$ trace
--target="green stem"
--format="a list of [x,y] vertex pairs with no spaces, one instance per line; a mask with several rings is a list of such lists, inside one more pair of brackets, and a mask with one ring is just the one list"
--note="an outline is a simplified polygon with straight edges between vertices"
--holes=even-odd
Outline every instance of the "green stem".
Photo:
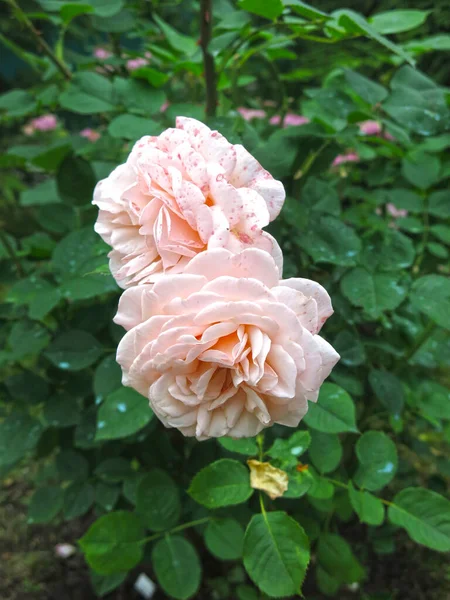
[[63,74],[66,79],[71,80],[72,76],[71,72],[62,60],[56,56],[56,55],[40,34],[26,14],[22,10],[15,0],[6,0],[11,7],[14,15],[17,20],[27,28],[31,35],[35,40],[37,44],[53,63],[59,71]]
[[212,0],[201,0],[200,5],[200,15],[201,19],[200,28],[200,44],[203,54],[204,72],[206,92],[206,117],[215,117],[218,102],[217,95],[217,83],[214,59],[208,48],[211,39],[212,29]]
[[265,518],[266,515],[266,512],[264,502],[263,495],[261,491],[259,493],[259,500],[260,504],[261,512]]
[[[324,479],[336,486],[339,487],[343,488],[348,489],[349,485],[346,483],[327,477],[323,477],[323,479]],[[388,506],[395,506],[395,504],[389,501],[382,498],[377,497],[382,503]]]
[[294,175],[295,180],[299,179],[305,175],[309,171],[316,160],[327,146],[331,143],[330,140],[326,140],[315,152],[310,153],[301,166]]
[[19,58],[30,65],[36,72],[39,72],[39,66],[43,66],[47,63],[42,59],[35,55],[24,50],[0,33],[0,42],[12,52]]
[[420,271],[420,267],[424,258],[426,247],[428,241],[430,224],[429,224],[428,201],[428,197],[425,197],[424,202],[423,221],[424,225],[424,229],[421,242],[420,244],[420,248],[413,266],[412,271],[413,275],[419,275]]
[[153,541],[168,534],[172,534],[182,530],[200,525],[207,522],[213,518],[208,516],[203,518],[186,523],[175,527],[169,530],[157,533],[147,537],[141,540],[140,543],[143,544]]

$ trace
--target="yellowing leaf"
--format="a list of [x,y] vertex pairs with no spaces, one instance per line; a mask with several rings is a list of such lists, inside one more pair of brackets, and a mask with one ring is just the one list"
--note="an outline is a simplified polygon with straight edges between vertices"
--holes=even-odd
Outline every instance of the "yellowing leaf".
[[280,469],[273,467],[270,463],[266,463],[251,459],[247,461],[247,463],[250,469],[250,484],[252,488],[261,490],[267,493],[271,499],[274,499],[282,496],[288,487],[288,476],[286,472]]

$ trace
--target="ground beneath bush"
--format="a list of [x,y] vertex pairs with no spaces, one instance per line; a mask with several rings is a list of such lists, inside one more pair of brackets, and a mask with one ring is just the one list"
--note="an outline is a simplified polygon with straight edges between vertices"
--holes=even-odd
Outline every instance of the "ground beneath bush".
[[[90,518],[61,523],[54,526],[40,525],[31,526],[27,524],[26,507],[31,491],[26,472],[22,472],[19,477],[6,479],[0,491],[0,600],[94,600],[96,597],[90,582],[89,573],[82,556],[78,553],[66,559],[58,558],[55,553],[55,545],[62,543],[76,544],[76,540],[84,533],[89,525]],[[336,596],[341,600],[450,600],[450,570],[445,556],[414,545],[401,536],[398,550],[395,555],[371,556],[369,578],[364,587],[364,595],[359,589],[342,591]],[[197,600],[235,600],[235,593],[229,588],[230,572],[227,565],[215,562],[209,557],[202,557],[205,571],[208,575],[205,585],[196,596]],[[141,598],[132,586],[138,574],[144,570],[141,566],[121,587],[107,596],[107,600],[137,600]],[[313,578],[308,577],[304,588],[305,600],[322,600],[326,598],[315,590]],[[167,598],[163,593],[156,593],[152,600],[161,600]]]

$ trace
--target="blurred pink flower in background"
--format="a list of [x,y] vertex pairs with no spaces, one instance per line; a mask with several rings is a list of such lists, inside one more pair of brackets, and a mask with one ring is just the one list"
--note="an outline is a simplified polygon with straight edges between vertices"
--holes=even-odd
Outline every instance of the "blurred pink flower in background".
[[126,65],[126,66],[129,71],[133,71],[145,66],[149,64],[147,59],[142,57],[137,57],[139,58],[131,59],[127,60]]
[[408,210],[404,209],[399,209],[392,203],[387,203],[386,206],[386,210],[388,214],[395,218],[402,217],[406,217],[408,214]]
[[350,162],[358,162],[360,159],[358,155],[354,152],[350,152],[345,154],[341,154],[335,157],[332,164],[333,167]]
[[92,142],[96,141],[101,137],[100,133],[90,128],[86,128],[82,130],[81,130],[79,134],[80,136],[85,138]]
[[[292,113],[287,113],[284,119],[283,127],[292,126],[297,126],[309,123],[309,119],[305,116],[299,115]],[[270,124],[277,125],[279,124],[281,119],[280,115],[275,115],[269,120]]]
[[101,60],[105,60],[111,57],[112,53],[106,49],[102,47],[99,47],[94,50],[94,57],[97,58]]
[[46,114],[31,120],[31,121],[24,126],[23,131],[26,135],[33,135],[35,131],[50,131],[56,129],[58,124],[56,116],[51,114]]
[[76,552],[76,548],[72,545],[67,543],[60,543],[55,546],[55,553],[57,557],[65,559],[70,557],[71,556]]
[[382,130],[381,124],[379,122],[372,120],[367,120],[359,123],[359,128],[361,133],[365,135],[374,136],[380,135]]
[[263,119],[266,117],[266,113],[264,110],[260,109],[254,109],[242,107],[239,107],[237,110],[246,121],[248,121],[254,119]]
[[167,101],[165,101],[162,105],[160,109],[161,114],[162,113],[166,111],[170,105],[171,104]]

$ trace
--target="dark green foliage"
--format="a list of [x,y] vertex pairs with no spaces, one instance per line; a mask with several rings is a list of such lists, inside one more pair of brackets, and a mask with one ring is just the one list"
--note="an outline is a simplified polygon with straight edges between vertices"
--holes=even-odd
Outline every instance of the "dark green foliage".
[[[402,535],[437,552],[450,551],[449,456],[450,276],[449,177],[450,117],[445,56],[450,37],[432,28],[444,12],[373,5],[370,16],[353,0],[345,10],[328,1],[308,3],[297,0],[217,0],[213,1],[211,51],[217,74],[218,103],[215,117],[205,117],[205,74],[199,38],[199,2],[64,1],[42,0],[22,4],[51,49],[52,57],[39,52],[18,13],[8,12],[0,43],[20,65],[15,83],[2,80],[0,167],[0,476],[10,476],[22,461],[33,461],[46,476],[38,477],[28,508],[29,524],[76,519],[92,523],[78,542],[91,570],[92,587],[101,598],[120,586],[135,567],[150,568],[161,590],[170,598],[212,597],[245,600],[300,595],[305,575],[313,597],[340,595],[343,588],[357,583],[363,599],[373,595],[364,586],[372,578],[370,553],[395,552],[395,540]],[[286,187],[287,199],[279,218],[269,227],[284,252],[284,277],[307,277],[320,282],[330,294],[335,312],[321,332],[342,357],[296,431],[278,425],[254,438],[198,442],[162,427],[148,406],[148,398],[123,385],[114,353],[124,331],[112,323],[120,291],[108,269],[108,247],[92,229],[98,210],[91,205],[94,185],[125,160],[136,139],[172,128],[177,114],[202,119],[234,143],[241,143]],[[268,462],[288,475],[288,490],[276,500],[252,489],[246,459]],[[55,130],[30,132],[31,120],[48,113],[58,117]],[[310,123],[283,127],[280,115],[306,116]],[[224,590],[210,592],[212,572],[224,574]],[[266,118],[244,119],[239,107],[263,110]],[[102,58],[93,52],[101,45],[109,52]],[[86,128],[93,130],[91,141],[79,133]],[[141,66],[132,70],[128,61],[137,59]]]

